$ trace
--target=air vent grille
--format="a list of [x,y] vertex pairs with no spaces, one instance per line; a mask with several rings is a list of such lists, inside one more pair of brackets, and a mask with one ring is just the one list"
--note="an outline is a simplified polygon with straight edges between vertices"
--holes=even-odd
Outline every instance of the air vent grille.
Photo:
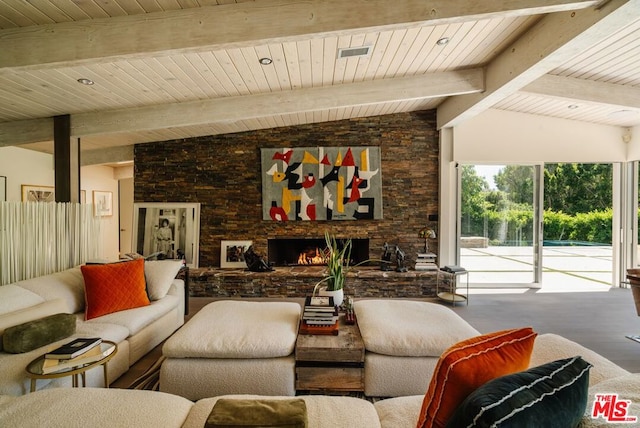
[[369,55],[371,50],[371,46],[361,46],[363,47],[344,48],[338,49],[338,58],[360,57]]

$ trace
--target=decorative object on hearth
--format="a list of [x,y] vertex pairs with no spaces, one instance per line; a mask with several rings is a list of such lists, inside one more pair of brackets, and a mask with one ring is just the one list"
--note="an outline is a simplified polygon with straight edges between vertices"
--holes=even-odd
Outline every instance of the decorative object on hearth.
[[325,237],[326,247],[323,252],[323,259],[327,266],[327,275],[314,286],[314,296],[320,285],[326,283],[325,287],[319,289],[319,295],[332,296],[336,306],[341,306],[344,297],[343,288],[347,272],[348,272],[351,258],[352,241],[349,239],[339,242],[336,237],[325,231]]
[[244,254],[245,261],[249,270],[253,272],[262,272],[273,271],[274,269],[270,266],[268,262],[264,260],[264,257],[254,251],[253,246],[250,246]]
[[428,240],[429,239],[434,239],[437,237],[435,231],[431,228],[427,226],[420,229],[420,230],[418,234],[419,237],[424,239],[425,240],[424,249],[424,253],[429,253]]
[[398,272],[407,272],[408,268],[404,265],[405,258],[405,254],[400,248],[397,244],[395,247],[396,265],[396,269],[394,269]]
[[370,146],[356,146],[352,147],[310,147],[288,148],[261,148],[263,220],[284,221],[293,221],[382,219],[382,188],[380,147]]
[[236,241],[230,241],[222,240],[221,245],[220,268],[244,268],[248,267],[245,258],[245,253],[252,244],[252,241],[248,240]]
[[383,246],[383,253],[381,258],[380,269],[383,271],[389,271],[393,270],[392,265],[391,267],[392,261],[391,262],[392,256],[392,252],[390,247],[386,241]]

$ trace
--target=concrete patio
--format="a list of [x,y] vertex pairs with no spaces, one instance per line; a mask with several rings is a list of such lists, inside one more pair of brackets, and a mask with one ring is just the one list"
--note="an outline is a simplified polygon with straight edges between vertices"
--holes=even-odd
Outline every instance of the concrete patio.
[[[608,291],[612,286],[612,246],[544,246],[542,262],[543,269],[540,292],[579,292]],[[469,271],[469,281],[472,293],[486,293],[491,288],[529,288],[533,280],[533,249],[529,246],[491,246],[484,248],[462,248],[460,265]]]

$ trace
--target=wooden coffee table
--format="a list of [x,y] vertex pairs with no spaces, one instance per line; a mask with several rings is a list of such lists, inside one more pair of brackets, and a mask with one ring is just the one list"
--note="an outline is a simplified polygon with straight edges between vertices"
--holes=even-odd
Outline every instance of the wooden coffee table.
[[111,341],[103,340],[99,346],[104,355],[100,360],[84,364],[80,364],[76,366],[58,371],[44,374],[42,371],[43,364],[45,360],[44,355],[40,356],[29,363],[26,368],[27,375],[31,380],[30,392],[36,391],[36,383],[37,379],[51,379],[69,376],[72,376],[72,387],[79,387],[79,375],[82,381],[82,386],[86,386],[86,371],[101,365],[103,366],[105,386],[107,389],[109,385],[107,366],[108,361],[116,355],[117,351],[117,344]]
[[335,336],[331,335],[320,335],[298,334],[295,349],[296,371],[296,390],[307,391],[339,392],[364,391],[364,361],[365,347],[357,324],[353,325],[345,325],[343,313],[339,320],[339,334]]

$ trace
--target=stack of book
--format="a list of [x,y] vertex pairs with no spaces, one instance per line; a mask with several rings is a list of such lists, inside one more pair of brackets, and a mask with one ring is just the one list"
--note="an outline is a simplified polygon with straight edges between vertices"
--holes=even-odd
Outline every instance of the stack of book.
[[433,253],[419,253],[415,265],[415,270],[437,270],[438,268],[436,261],[436,255]]
[[105,356],[100,345],[102,342],[102,338],[78,338],[51,351],[45,354],[42,369],[43,374],[51,373],[66,369],[72,368],[87,364],[101,360]]
[[338,320],[339,316],[338,309],[334,304],[333,297],[324,297],[326,296],[315,297],[307,296],[305,302],[300,331],[309,334],[330,334],[334,335],[338,334]]

